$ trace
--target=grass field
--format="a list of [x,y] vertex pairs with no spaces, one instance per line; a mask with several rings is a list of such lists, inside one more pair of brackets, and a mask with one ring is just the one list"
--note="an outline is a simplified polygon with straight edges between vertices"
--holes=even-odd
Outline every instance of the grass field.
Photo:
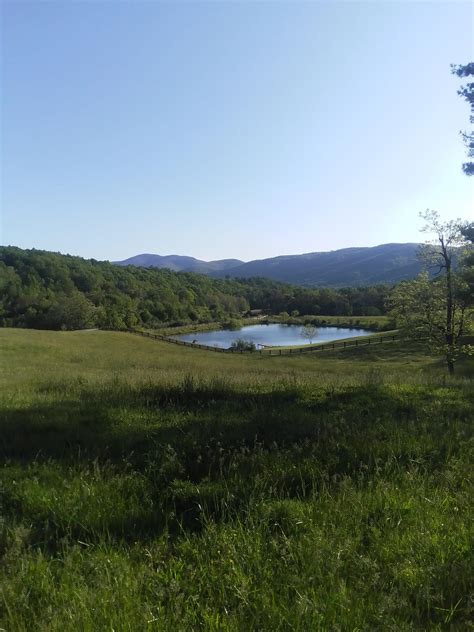
[[0,569],[0,628],[7,630],[273,630],[472,630],[472,601],[471,476],[474,396],[472,359],[461,363],[451,379],[439,359],[426,355],[422,346],[400,342],[333,353],[282,357],[218,354],[114,332],[48,332],[0,329]]

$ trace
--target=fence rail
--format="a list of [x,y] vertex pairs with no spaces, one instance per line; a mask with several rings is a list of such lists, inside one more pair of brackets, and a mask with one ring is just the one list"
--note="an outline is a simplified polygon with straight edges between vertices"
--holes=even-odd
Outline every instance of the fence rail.
[[240,350],[232,348],[222,348],[199,344],[171,338],[162,334],[158,334],[131,329],[127,332],[138,335],[178,345],[209,351],[221,353],[256,355],[280,356],[285,355],[296,355],[304,353],[308,353],[341,350],[358,347],[381,344],[385,342],[393,342],[400,339],[399,334],[394,334],[373,336],[369,336],[352,340],[338,341],[310,346],[311,345],[294,348],[267,348],[252,350]]

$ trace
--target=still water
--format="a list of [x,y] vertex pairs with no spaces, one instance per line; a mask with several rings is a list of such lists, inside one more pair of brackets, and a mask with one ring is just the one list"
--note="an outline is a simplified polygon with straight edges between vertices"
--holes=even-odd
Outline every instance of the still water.
[[[274,324],[264,325],[256,324],[243,327],[239,330],[222,330],[198,332],[173,337],[185,341],[214,347],[229,348],[234,341],[241,339],[252,342],[258,347],[265,346],[290,346],[310,344],[309,340],[301,335],[304,327],[297,325]],[[342,339],[368,335],[374,333],[364,329],[331,327],[318,327],[312,343],[323,343]]]

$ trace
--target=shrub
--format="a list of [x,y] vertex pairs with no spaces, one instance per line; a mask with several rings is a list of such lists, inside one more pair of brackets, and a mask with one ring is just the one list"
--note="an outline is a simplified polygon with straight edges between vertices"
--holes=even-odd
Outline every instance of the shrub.
[[228,320],[223,322],[222,325],[223,329],[230,330],[240,330],[243,324],[241,320],[237,319],[230,319]]
[[245,339],[240,338],[232,342],[231,347],[233,349],[239,351],[254,351],[256,350],[256,346],[253,342],[245,340]]

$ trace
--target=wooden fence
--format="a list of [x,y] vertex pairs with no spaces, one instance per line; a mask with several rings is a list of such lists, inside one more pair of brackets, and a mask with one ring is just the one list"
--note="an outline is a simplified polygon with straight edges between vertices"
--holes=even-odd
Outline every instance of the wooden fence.
[[137,334],[141,336],[174,344],[199,349],[221,353],[265,355],[271,356],[296,355],[303,353],[310,353],[348,349],[350,348],[381,344],[385,342],[393,342],[401,338],[398,334],[389,334],[385,335],[369,336],[352,340],[338,341],[311,346],[309,345],[296,348],[267,348],[252,350],[240,350],[232,348],[222,348],[199,344],[171,338],[162,334],[158,334],[131,329],[128,329],[129,333]]

